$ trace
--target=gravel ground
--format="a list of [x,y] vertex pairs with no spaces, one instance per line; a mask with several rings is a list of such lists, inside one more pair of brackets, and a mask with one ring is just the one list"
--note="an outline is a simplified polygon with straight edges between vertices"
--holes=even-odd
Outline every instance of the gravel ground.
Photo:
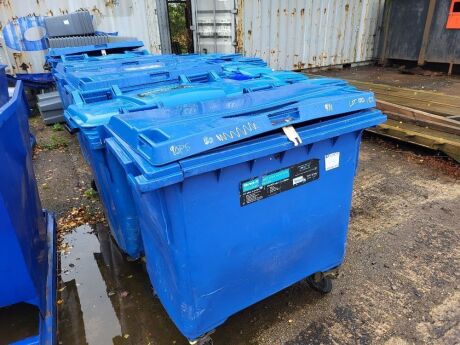
[[[399,146],[374,137],[367,137],[363,140],[359,170],[355,184],[346,260],[334,285],[332,293],[324,296],[309,289],[305,283],[301,282],[231,317],[213,336],[215,345],[258,344],[460,344],[460,292],[459,288],[460,228],[459,216],[460,202],[460,167],[454,163],[442,158],[433,157],[431,152],[419,152],[416,148]],[[78,304],[72,303],[68,295],[61,293],[59,306],[60,320],[60,338],[62,344],[105,344],[92,335],[91,330],[94,318],[99,318],[100,333],[110,332],[111,328],[103,328],[105,318],[119,323],[112,338],[114,344],[186,344],[156,300],[151,297],[147,278],[141,264],[118,260],[123,269],[113,270],[111,279],[106,277],[101,293],[110,295],[86,302],[91,285],[83,285],[73,279]],[[35,170],[44,207],[56,212],[62,227],[70,228],[89,221],[96,223],[101,221],[101,206],[99,200],[90,189],[91,173],[81,156],[76,138],[59,128],[45,127],[37,117],[30,122],[40,147],[35,156]],[[103,244],[92,247],[79,241],[79,237],[66,230],[61,233],[62,245],[84,254],[84,248],[89,248],[88,257],[98,257],[96,252],[103,251]],[[113,278],[116,282],[117,291],[128,291],[114,301],[108,281]],[[88,303],[94,307],[77,310],[79,323],[69,316],[75,306],[84,306]],[[74,261],[70,266],[67,253],[62,263],[63,271],[79,265],[79,261]],[[110,302],[99,312],[98,300]],[[80,271],[85,271],[85,266],[80,266]]]

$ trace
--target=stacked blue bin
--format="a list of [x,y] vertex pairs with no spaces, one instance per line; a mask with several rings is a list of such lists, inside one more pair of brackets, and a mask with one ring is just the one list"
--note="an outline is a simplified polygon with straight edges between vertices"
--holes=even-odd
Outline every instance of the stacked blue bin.
[[20,341],[14,344],[29,344],[52,345],[56,343],[56,312],[55,308],[56,290],[56,244],[54,218],[52,214],[42,210],[32,166],[32,154],[29,139],[28,116],[28,107],[24,96],[22,84],[19,80],[16,85],[13,96],[7,103],[0,107],[0,157],[3,167],[0,171],[0,308],[22,302],[29,303],[38,308],[39,335]]
[[145,255],[151,282],[166,310],[179,329],[192,343],[203,340],[207,334],[236,312],[304,278],[316,289],[328,291],[328,281],[323,273],[340,266],[344,256],[353,180],[356,169],[362,130],[386,120],[380,111],[373,109],[375,101],[372,93],[360,91],[340,80],[327,78],[311,79],[293,72],[272,71],[259,59],[248,59],[237,55],[217,55],[210,56],[128,56],[85,66],[81,61],[55,66],[61,85],[70,95],[65,117],[70,130],[78,132],[81,148],[92,169],[114,237],[123,251],[133,258]]

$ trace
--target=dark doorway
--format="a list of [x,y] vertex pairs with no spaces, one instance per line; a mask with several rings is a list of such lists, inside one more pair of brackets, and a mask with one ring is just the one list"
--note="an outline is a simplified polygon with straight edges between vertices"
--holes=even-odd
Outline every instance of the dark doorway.
[[191,0],[167,0],[167,7],[169,23],[172,53],[179,54],[192,53],[194,52],[193,39],[193,34],[191,28],[192,23]]

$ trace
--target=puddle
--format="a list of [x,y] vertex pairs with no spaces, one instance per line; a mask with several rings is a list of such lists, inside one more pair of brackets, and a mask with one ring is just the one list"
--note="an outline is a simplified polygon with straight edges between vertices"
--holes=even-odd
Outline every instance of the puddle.
[[107,228],[101,225],[94,228],[84,225],[65,237],[65,241],[72,247],[69,253],[61,255],[61,276],[59,298],[62,302],[58,307],[59,321],[59,344],[79,345],[128,344],[145,344],[156,345],[171,344],[184,345],[188,343],[170,320],[158,299],[154,297],[147,274],[141,261],[129,262],[120,251],[109,234]]

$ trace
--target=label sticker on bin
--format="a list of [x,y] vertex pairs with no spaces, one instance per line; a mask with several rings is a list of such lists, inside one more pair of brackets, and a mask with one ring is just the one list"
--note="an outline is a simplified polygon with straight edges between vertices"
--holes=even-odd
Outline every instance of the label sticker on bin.
[[334,169],[339,167],[340,161],[340,152],[336,152],[325,155],[325,169],[326,171]]
[[319,159],[312,159],[284,169],[278,170],[262,176],[245,181],[240,183],[240,205],[245,206],[252,203],[269,197],[302,185],[315,180],[319,178]]

